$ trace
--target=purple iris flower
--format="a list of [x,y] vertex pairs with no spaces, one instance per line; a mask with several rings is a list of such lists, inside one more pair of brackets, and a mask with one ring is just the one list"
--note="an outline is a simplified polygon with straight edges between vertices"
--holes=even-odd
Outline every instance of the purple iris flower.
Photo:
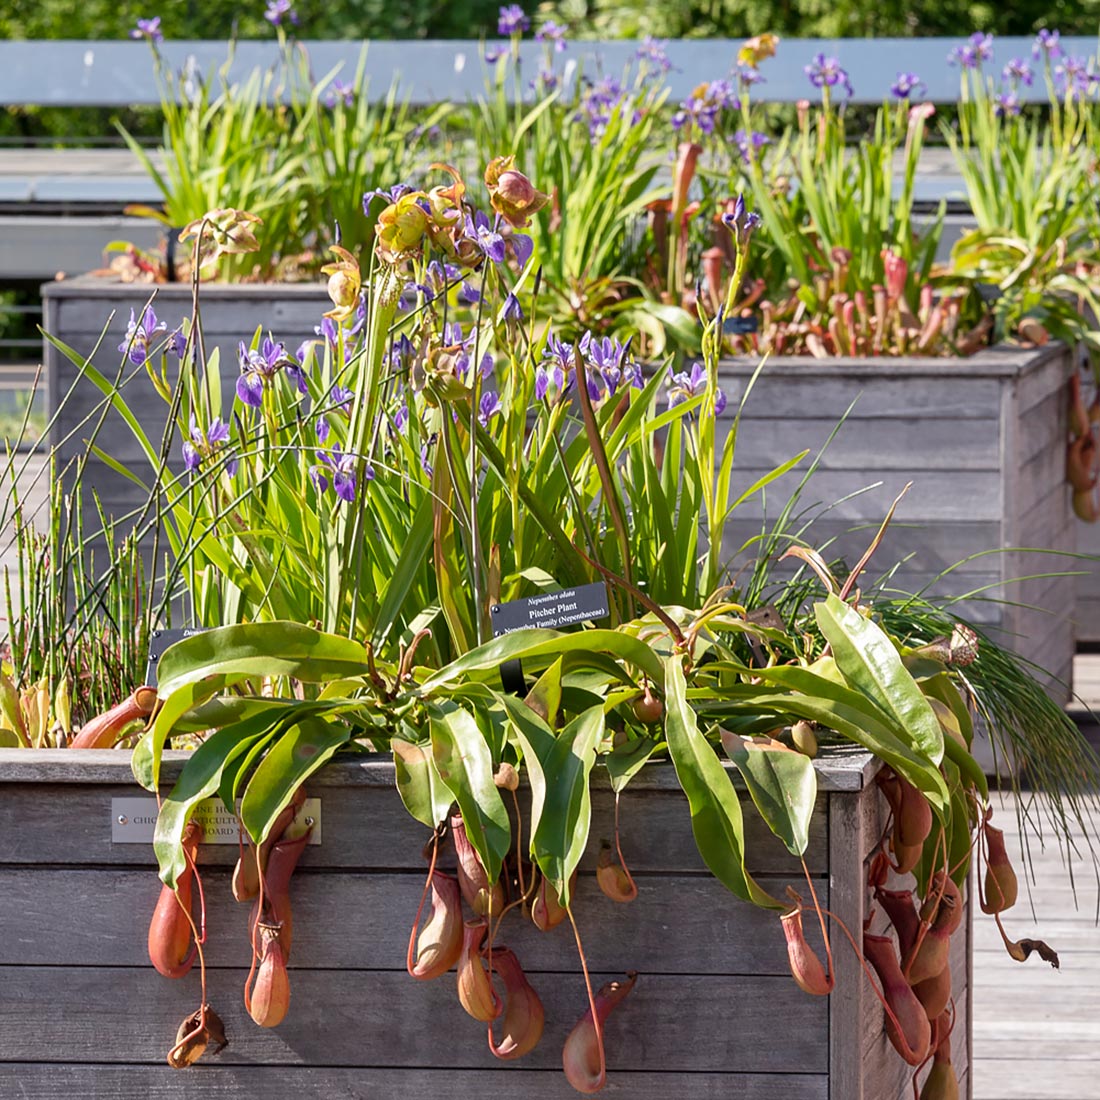
[[161,18],[157,16],[149,19],[138,19],[134,28],[130,30],[129,35],[130,39],[146,39],[154,44],[161,43],[164,37],[160,28]]
[[403,333],[392,341],[389,359],[390,369],[396,372],[404,372],[409,369],[415,356],[415,348],[408,336]]
[[355,90],[352,84],[334,78],[323,98],[323,104],[330,109],[334,109],[341,101],[347,108],[355,105]]
[[476,210],[473,217],[466,215],[465,229],[467,238],[477,245],[481,252],[494,263],[499,264],[505,260],[506,246],[504,238],[493,228],[484,212]]
[[1094,74],[1090,73],[1088,62],[1082,57],[1074,55],[1068,55],[1054,68],[1054,79],[1055,85],[1061,95],[1073,96],[1086,94],[1097,78]]
[[487,427],[490,419],[494,416],[503,414],[503,408],[498,394],[493,391],[487,391],[482,394],[479,405],[478,419],[483,427]]
[[635,58],[644,62],[654,70],[661,73],[668,73],[673,67],[668,57],[666,48],[668,43],[666,39],[658,39],[647,35],[635,53]]
[[167,324],[159,321],[151,304],[144,307],[140,320],[135,320],[135,314],[132,308],[125,337],[118,347],[119,352],[125,353],[132,364],[139,366],[144,365],[149,355],[149,345],[156,335],[167,331]]
[[[331,451],[320,451],[319,458],[331,472],[332,486],[338,498],[345,503],[354,503],[357,487],[357,469],[358,461],[355,455],[342,453],[339,445],[335,445]],[[320,492],[328,489],[328,472],[322,467],[315,467],[311,474]],[[371,467],[367,466],[364,471],[365,480],[370,481],[374,479],[375,473]]]
[[744,129],[734,132],[731,140],[738,150],[744,163],[749,163],[763,148],[771,143],[771,139],[765,133],[754,131],[747,133]]
[[741,91],[746,91],[754,85],[762,83],[766,83],[766,79],[758,70],[746,65],[739,65],[737,71],[737,78],[738,86]]
[[898,72],[896,81],[890,87],[891,94],[898,100],[907,100],[923,94],[926,86],[917,74],[912,72]]
[[468,337],[464,337],[461,322],[445,322],[441,335],[443,345],[450,347],[467,347],[473,342],[474,332]]
[[547,66],[541,62],[534,78],[530,80],[528,85],[531,90],[536,93],[548,94],[556,90],[560,82],[560,78],[551,67]]
[[434,472],[434,466],[430,460],[432,449],[436,444],[438,439],[438,434],[434,434],[422,445],[420,455],[420,460],[422,468],[430,478]]
[[331,426],[327,418],[322,416],[317,418],[316,427],[316,434],[319,442],[324,445],[327,441],[331,432]]
[[187,339],[183,333],[182,328],[178,328],[168,337],[168,346],[178,359],[182,361],[186,352],[187,344]]
[[852,87],[849,74],[840,64],[839,60],[834,57],[828,57],[823,53],[817,53],[809,64],[805,66],[804,71],[814,88],[837,87],[843,88],[850,97],[852,94]]
[[1044,28],[1039,31],[1032,48],[1032,56],[1038,58],[1044,55],[1048,60],[1053,61],[1061,58],[1063,54],[1060,44],[1060,32],[1056,30],[1051,31]]
[[602,136],[615,113],[627,99],[627,94],[620,81],[611,76],[606,76],[594,83],[587,83],[582,93],[580,104],[574,119],[587,125],[592,141],[595,142]]
[[981,67],[982,62],[993,60],[993,35],[975,31],[969,38],[965,45],[953,48],[948,55],[949,64],[956,64],[965,69],[976,69]]
[[721,220],[734,235],[739,243],[744,244],[755,229],[760,225],[762,220],[759,214],[747,210],[743,195],[738,194],[735,201],[733,210],[722,215]]
[[514,256],[520,268],[524,268],[533,253],[534,247],[532,238],[528,235],[513,232],[509,238]]
[[298,25],[299,17],[292,7],[292,0],[267,0],[267,7],[264,13],[264,18],[275,27],[283,22],[284,18],[293,25]]
[[383,198],[388,206],[395,203],[406,194],[410,193],[414,188],[409,183],[398,183],[387,189],[375,189],[367,191],[363,194],[362,201],[364,213],[369,215],[372,201],[376,198]]
[[500,7],[498,21],[498,34],[504,37],[510,37],[514,35],[521,34],[528,30],[530,26],[530,20],[518,3]]
[[[672,408],[705,392],[707,385],[706,370],[700,362],[694,362],[689,371],[684,371],[674,374],[669,370],[670,387],[668,393],[668,407]],[[721,388],[715,391],[715,415],[720,415],[727,405],[727,399]]]
[[243,403],[252,407],[261,407],[265,386],[279,370],[290,362],[283,344],[274,342],[270,337],[265,337],[260,349],[249,349],[243,342],[239,343],[238,353],[241,373],[236,384],[237,395]]
[[484,56],[486,64],[494,64],[502,58],[508,56],[509,51],[507,46],[499,46],[487,45],[485,48]]
[[300,364],[303,371],[306,370],[314,355],[314,348],[315,342],[311,340],[304,340],[298,347],[294,357],[296,362]]
[[1022,84],[1026,86],[1033,86],[1034,74],[1030,65],[1026,60],[1018,58],[1012,58],[1004,68],[1002,75],[1004,80],[1010,81],[1014,84]]
[[392,418],[394,427],[398,431],[403,432],[406,430],[409,420],[409,412],[408,405],[402,402],[398,407]]
[[460,286],[458,294],[458,300],[460,304],[469,305],[477,304],[481,300],[482,296],[480,289],[474,286],[467,281],[463,281]]
[[630,355],[630,338],[624,344],[609,337],[597,338],[587,331],[578,344],[587,364],[592,367],[596,377],[589,375],[589,391],[594,401],[598,400],[602,392],[599,382],[603,383],[609,397],[614,396],[623,382],[638,389],[643,387],[644,381],[640,367]]
[[350,407],[355,395],[353,390],[341,386],[337,383],[333,383],[329,395],[329,399],[333,406],[346,414],[350,414]]
[[680,110],[673,116],[672,125],[677,130],[690,123],[695,123],[703,133],[710,134],[715,130],[718,115],[724,110],[737,110],[741,106],[736,91],[729,80],[714,80],[697,90],[701,93],[680,103]]
[[[193,473],[199,469],[204,455],[211,454],[215,449],[229,440],[230,432],[229,426],[221,421],[220,417],[214,418],[208,431],[204,434],[193,413],[190,418],[189,439],[184,441],[182,448],[184,464],[187,471]],[[236,471],[236,460],[230,460],[230,476]]]
[[459,268],[453,264],[432,260],[427,267],[425,274],[425,283],[414,286],[424,293],[426,302],[431,302],[445,293],[455,281],[459,279],[461,273]]
[[552,43],[555,52],[563,52],[567,49],[566,36],[569,30],[566,26],[552,21],[548,21],[536,31],[535,40],[546,43]]
[[706,370],[700,362],[694,362],[689,371],[682,371],[674,374],[669,368],[670,388],[668,394],[668,407],[672,408],[704,392],[707,384]]
[[307,375],[305,369],[299,362],[288,357],[284,361],[284,367],[286,374],[296,387],[300,395],[304,395],[308,394]]
[[525,318],[519,299],[510,291],[505,300],[502,312],[502,318],[506,323],[517,324],[523,321]]
[[392,341],[389,356],[389,364],[391,369],[396,372],[406,372],[410,369],[415,358],[415,349],[413,343],[407,335],[403,333]]
[[548,338],[542,360],[536,369],[535,388],[535,396],[537,400],[549,399],[557,402],[571,386],[573,381],[573,347],[551,334]]

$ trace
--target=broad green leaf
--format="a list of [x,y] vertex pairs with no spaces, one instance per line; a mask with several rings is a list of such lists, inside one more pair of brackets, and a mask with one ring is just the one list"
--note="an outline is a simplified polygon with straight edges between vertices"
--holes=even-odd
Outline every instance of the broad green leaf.
[[674,655],[666,659],[666,737],[677,776],[689,803],[693,832],[699,852],[710,870],[730,891],[744,900],[766,908],[784,909],[783,903],[767,894],[755,881],[745,867],[744,833],[741,805],[730,779],[712,747],[698,728],[695,715],[687,701],[685,680],[679,658]]
[[523,759],[531,791],[531,817],[528,824],[529,848],[534,855],[533,836],[538,827],[545,801],[547,782],[543,762],[548,760],[557,740],[553,731],[536,712],[513,696],[500,695],[500,699],[509,716],[513,738]]
[[[180,716],[174,723],[174,733],[201,732],[219,728],[251,716],[271,707],[274,700],[257,696],[221,694],[199,703]],[[195,690],[204,691],[215,681],[204,681],[196,685],[189,685],[181,691]]]
[[754,803],[768,826],[794,856],[801,857],[805,852],[809,838],[809,828],[817,796],[816,774],[811,760],[801,752],[755,746],[737,737],[723,737],[723,744],[728,754],[741,773]]
[[421,686],[426,695],[472,673],[496,669],[507,660],[557,656],[588,650],[610,654],[638,668],[652,679],[659,688],[662,684],[664,672],[658,657],[647,644],[620,631],[595,629],[569,634],[538,628],[527,628],[504,635],[471,650],[427,679]]
[[392,737],[391,743],[394,759],[397,789],[408,812],[417,820],[433,830],[445,818],[453,802],[453,797],[440,778],[431,755],[431,746],[423,747],[398,737]]
[[652,757],[656,753],[666,746],[664,742],[648,737],[644,737],[638,740],[629,742],[615,749],[604,757],[604,762],[608,772],[613,790],[617,793],[621,793],[631,780]]
[[838,666],[848,683],[862,692],[900,725],[914,746],[936,765],[942,760],[944,748],[942,731],[932,708],[904,665],[896,648],[883,629],[831,594],[825,602],[816,604],[814,609],[819,627],[831,647]]
[[324,633],[299,623],[276,621],[221,627],[183,639],[165,651],[158,664],[158,695],[165,700],[181,686],[216,675],[286,676],[309,682],[318,682],[367,674],[369,670],[365,649],[361,644],[345,637]]
[[759,670],[753,670],[753,674],[770,684],[808,696],[832,700],[860,713],[869,731],[884,731],[903,744],[908,743],[905,729],[864,694],[843,682],[819,674],[810,668],[791,665]]
[[[163,750],[166,742],[183,718],[195,708],[211,699],[225,686],[225,677],[214,677],[207,681],[182,685],[174,691],[161,705],[150,728],[138,741],[131,756],[131,770],[136,781],[144,788],[155,793],[159,788],[159,773]],[[213,728],[213,724],[202,728]]]
[[758,696],[750,703],[739,704],[748,713],[758,712],[762,709],[771,710],[778,714],[814,721],[861,746],[887,763],[926,795],[937,815],[942,819],[948,799],[947,788],[939,771],[928,759],[895,736],[885,724],[876,726],[868,720],[867,713],[831,699],[795,694],[771,696]]
[[945,739],[945,758],[956,766],[964,779],[977,790],[983,801],[988,801],[989,795],[988,781],[981,766],[969,751],[948,735]]
[[562,674],[563,662],[561,658],[549,666],[532,687],[525,700],[526,705],[540,716],[551,729],[557,728],[562,697]]
[[226,763],[219,786],[218,795],[226,809],[235,814],[237,810],[237,803],[242,785],[247,780],[260,757],[268,750],[273,740],[286,730],[292,724],[293,719],[287,708],[283,707],[282,713],[274,716],[274,721],[269,731],[262,736],[254,739],[250,746],[239,753],[231,760]]
[[266,735],[273,723],[269,714],[262,714],[217,731],[199,746],[186,763],[173,789],[162,803],[154,833],[154,850],[159,866],[159,874],[163,882],[173,888],[186,865],[181,842],[186,825],[198,803],[216,793],[219,788],[224,768],[240,753],[244,752],[258,739]]
[[511,828],[507,812],[493,778],[493,761],[487,745],[476,722],[470,713],[452,703],[445,702],[428,706],[433,759],[441,779],[459,805],[468,838],[480,857],[490,882],[495,883],[499,877],[503,862],[511,846]]
[[591,822],[590,775],[595,762],[597,746],[604,736],[604,712],[601,704],[590,708],[569,723],[559,735],[542,764],[547,782],[545,798],[537,826],[532,825],[532,849],[539,867],[556,890],[563,907],[571,904],[570,879],[586,849]]
[[0,731],[0,748],[22,748],[24,743],[15,731],[3,727]]
[[300,720],[278,739],[257,767],[246,787],[241,802],[240,815],[242,823],[254,844],[258,845],[263,842],[276,818],[291,801],[299,787],[312,775],[327,763],[339,748],[348,743],[352,730],[342,723],[331,723],[315,717],[308,717]]
[[959,726],[960,731],[968,746],[973,743],[973,723],[970,710],[955,683],[946,670],[941,670],[933,675],[918,679],[918,684],[925,695],[937,699],[950,708]]

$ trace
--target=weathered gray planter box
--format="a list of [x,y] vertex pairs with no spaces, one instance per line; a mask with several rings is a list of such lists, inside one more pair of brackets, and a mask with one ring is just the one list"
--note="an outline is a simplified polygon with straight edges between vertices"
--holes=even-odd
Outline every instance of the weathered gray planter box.
[[[1016,606],[971,600],[960,608],[969,618],[997,632],[999,640],[1069,684],[1074,650],[1075,579],[1066,577],[1007,582],[1036,574],[1080,569],[1078,560],[1016,549],[1074,551],[1077,527],[1064,474],[1071,353],[1062,344],[1028,350],[1001,345],[964,360],[775,358],[768,361],[754,387],[742,417],[735,462],[735,493],[806,447],[815,455],[848,408],[855,404],[802,497],[802,506],[835,504],[804,536],[828,558],[844,557],[850,566],[859,559],[895,497],[909,480],[914,482],[864,577],[865,583],[907,556],[892,585],[908,592],[918,591],[953,563],[964,562],[931,590],[934,595],[954,596],[991,586],[981,597],[1013,601]],[[737,510],[728,544],[732,550],[759,532],[765,505],[758,496]],[[722,383],[731,398],[724,416],[731,421],[755,362],[734,359],[721,365]],[[802,475],[795,471],[766,491],[766,516],[776,519]],[[1051,684],[1052,695],[1064,700],[1067,689]],[[860,489],[879,482],[881,486],[851,498]]]
[[[205,1096],[299,1100],[300,1096],[464,1100],[565,1099],[575,1095],[560,1072],[560,1045],[585,1008],[584,989],[567,925],[545,936],[520,919],[506,921],[499,941],[515,948],[547,1009],[543,1043],[520,1063],[499,1064],[486,1050],[485,1027],[467,1018],[456,1001],[453,976],[418,984],[403,970],[407,939],[425,874],[421,851],[427,832],[404,813],[387,762],[330,765],[309,787],[321,799],[322,845],[307,848],[293,888],[295,925],[290,1016],[278,1029],[263,1031],[249,1021],[240,1000],[248,963],[247,908],[232,902],[227,881],[236,846],[204,846],[200,858],[208,900],[210,999],[227,1024],[230,1047],[186,1072],[171,1071],[163,1062],[179,1021],[197,1005],[198,972],[174,983],[159,976],[146,960],[146,930],[159,888],[149,847],[111,844],[111,798],[136,793],[125,753],[0,750],[0,1033],[4,1038],[0,1095],[45,1100],[69,1093],[84,1100],[137,1100]],[[641,890],[633,905],[615,905],[599,894],[591,871],[601,838],[612,833],[612,797],[608,789],[595,792],[592,839],[579,882],[577,915],[596,983],[639,969],[638,987],[608,1022],[609,1094],[640,1100],[719,1100],[909,1100],[908,1071],[883,1037],[883,1014],[842,935],[834,933],[838,989],[829,999],[808,997],[791,980],[778,919],[734,900],[704,869],[694,845],[686,803],[668,766],[646,769],[622,798],[623,845]],[[865,917],[864,857],[881,833],[882,802],[871,780],[876,763],[862,752],[841,752],[819,763],[820,795],[807,859],[822,900],[857,931]],[[799,867],[750,811],[746,813],[752,869],[774,894],[791,882],[805,891]],[[958,1024],[952,1044],[965,1095],[969,1097],[969,923],[959,932],[953,963]],[[165,765],[169,780],[181,766],[178,752]]]
[[[118,349],[125,336],[131,308],[137,317],[154,291],[156,316],[172,331],[193,311],[190,284],[138,285],[87,276],[43,285],[45,330],[86,357],[95,352],[93,363],[109,380],[116,378],[122,356]],[[240,285],[204,284],[200,292],[200,307],[207,354],[219,347],[223,401],[231,405],[239,370],[237,350],[239,341],[249,344],[258,324],[293,353],[303,340],[317,338],[314,330],[331,304],[323,284],[258,284]],[[49,412],[62,409],[48,442],[59,445],[62,460],[83,453],[99,414],[81,428],[80,424],[102,400],[101,391],[85,379],[63,404],[80,371],[46,340],[43,355],[48,375]],[[144,369],[126,365],[123,397],[158,449],[167,419],[168,406],[156,392]],[[107,514],[119,518],[145,502],[143,491],[93,456],[83,478],[86,486],[97,488]],[[152,480],[149,464],[124,420],[111,410],[99,437],[102,448],[148,482]],[[171,454],[173,472],[182,472],[181,441],[177,434]],[[168,356],[170,382],[177,378],[175,355]],[[84,513],[91,524],[94,510],[88,498]]]

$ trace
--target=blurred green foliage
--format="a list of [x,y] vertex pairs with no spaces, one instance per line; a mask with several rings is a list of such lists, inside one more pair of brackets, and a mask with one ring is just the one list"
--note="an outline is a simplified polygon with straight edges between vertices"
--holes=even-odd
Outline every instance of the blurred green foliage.
[[[235,31],[242,38],[273,38],[272,27],[263,19],[264,0],[170,0],[17,0],[0,6],[0,38],[34,38],[100,39],[126,37],[138,19],[160,15],[162,30],[168,39],[224,39]],[[377,0],[297,0],[294,6],[300,18],[299,31],[302,37],[315,39],[368,38],[444,38],[477,37],[481,32],[495,33],[497,6],[496,0],[407,0],[397,5]]]
[[957,36],[980,30],[1006,35],[1029,35],[1044,27],[1060,30],[1064,34],[1095,34],[1100,24],[1100,0],[1013,0],[1009,4],[970,0],[714,0],[688,0],[662,5],[646,0],[561,0],[540,6],[539,12],[569,24],[574,35],[589,37],[742,37],[769,31],[786,37]]
[[[536,14],[536,23],[550,18],[569,23],[575,35],[629,38],[649,34],[664,37],[742,36],[768,31],[788,36],[863,36],[960,35],[979,29],[1001,34],[1030,35],[1042,27],[1056,28],[1067,34],[1095,34],[1100,23],[1100,0],[1014,0],[1009,4],[978,0],[687,0],[663,5],[646,0],[559,0],[537,6],[529,1],[522,5]],[[171,0],[16,0],[0,7],[0,38],[123,38],[139,18],[159,14],[166,37],[214,39],[228,36],[235,29],[242,38],[271,36],[271,27],[263,20],[264,0]],[[300,33],[307,38],[444,38],[494,36],[499,0],[407,0],[399,5],[376,0],[300,0],[294,5],[300,17]]]

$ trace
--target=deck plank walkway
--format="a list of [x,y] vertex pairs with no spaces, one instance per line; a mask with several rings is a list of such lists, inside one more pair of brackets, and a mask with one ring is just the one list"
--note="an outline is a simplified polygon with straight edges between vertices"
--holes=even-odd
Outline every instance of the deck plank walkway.
[[[1083,857],[1075,859],[1076,896],[1060,850],[1048,840],[1045,849],[1031,848],[1033,874],[1030,903],[1022,884],[1020,902],[1003,918],[1010,936],[1046,939],[1060,955],[1061,967],[1057,973],[1034,957],[1023,965],[1012,961],[1003,948],[994,922],[980,913],[975,918],[973,1071],[975,1100],[1100,1100],[1100,925],[1096,922],[1100,890],[1085,846],[1081,846]],[[1074,685],[1086,704],[1100,711],[1100,655],[1077,656]],[[1008,834],[1009,854],[1019,867],[1020,844],[1013,797],[994,798],[996,819]],[[1100,827],[1100,814],[1094,810],[1090,821],[1094,844]],[[1083,730],[1097,745],[1098,728],[1083,723]]]

